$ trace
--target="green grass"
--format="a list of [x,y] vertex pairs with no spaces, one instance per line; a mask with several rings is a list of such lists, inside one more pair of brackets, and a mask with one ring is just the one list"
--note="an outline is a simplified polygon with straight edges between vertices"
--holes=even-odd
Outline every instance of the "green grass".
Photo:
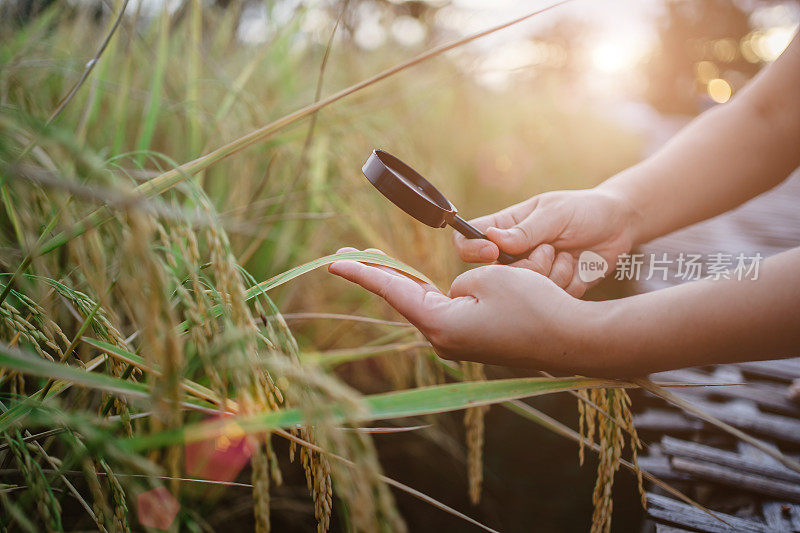
[[[0,250],[0,400],[0,463],[12,472],[0,485],[1,526],[18,530],[139,529],[135,499],[144,491],[164,484],[181,503],[180,528],[203,530],[205,500],[186,485],[182,458],[184,441],[213,438],[223,423],[206,422],[207,415],[225,413],[258,439],[249,473],[255,526],[263,532],[269,522],[270,496],[287,464],[272,451],[271,439],[288,438],[298,447],[320,529],[327,528],[331,512],[355,530],[399,530],[404,527],[388,485],[407,491],[462,520],[472,519],[383,475],[370,435],[353,429],[371,420],[425,415],[501,403],[571,439],[575,432],[514,399],[621,383],[575,378],[535,378],[465,382],[458,367],[439,361],[414,329],[392,326],[386,306],[316,270],[332,261],[330,254],[343,245],[379,247],[400,261],[377,254],[351,253],[348,258],[395,267],[416,278],[444,285],[463,268],[448,246],[449,235],[418,225],[366,185],[359,168],[373,147],[383,147],[412,162],[450,195],[466,216],[476,216],[546,189],[588,187],[636,160],[639,141],[586,109],[563,111],[553,104],[551,88],[517,85],[497,94],[480,87],[441,54],[453,45],[426,52],[387,48],[367,54],[346,39],[330,48],[326,70],[320,69],[327,45],[301,40],[303,9],[286,26],[269,28],[268,42],[252,47],[236,40],[237,7],[221,10],[193,0],[186,12],[162,13],[148,21],[130,12],[116,29],[109,13],[98,24],[87,11],[56,5],[23,26],[0,22],[0,184],[2,196]],[[381,392],[361,395],[335,369],[344,362],[357,367]],[[100,43],[111,34],[109,45],[74,97],[60,108]],[[290,329],[280,312],[350,316],[353,320],[308,319]]]

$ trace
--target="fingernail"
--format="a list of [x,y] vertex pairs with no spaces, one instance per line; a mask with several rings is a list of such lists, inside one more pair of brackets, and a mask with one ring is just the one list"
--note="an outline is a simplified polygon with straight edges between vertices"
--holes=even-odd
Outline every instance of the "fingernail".
[[329,272],[331,273],[340,275],[341,274],[349,268],[354,268],[348,265],[357,265],[361,264],[355,261],[342,260],[338,260],[331,263],[328,267]]

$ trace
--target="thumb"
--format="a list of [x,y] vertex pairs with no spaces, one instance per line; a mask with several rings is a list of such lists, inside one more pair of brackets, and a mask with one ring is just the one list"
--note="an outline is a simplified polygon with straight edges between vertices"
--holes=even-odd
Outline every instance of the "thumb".
[[518,254],[527,252],[544,243],[550,243],[558,237],[564,226],[562,216],[543,209],[533,210],[525,219],[509,228],[503,229],[493,227],[487,228],[486,235],[504,251],[513,254]]

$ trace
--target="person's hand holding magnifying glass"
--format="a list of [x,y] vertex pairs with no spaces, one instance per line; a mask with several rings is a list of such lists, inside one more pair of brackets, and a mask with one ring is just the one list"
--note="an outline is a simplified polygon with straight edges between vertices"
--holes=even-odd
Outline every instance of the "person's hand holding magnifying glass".
[[412,168],[394,156],[382,150],[374,150],[362,168],[364,175],[384,196],[415,219],[434,228],[440,228],[449,225],[455,229],[455,244],[461,258],[468,262],[486,263],[497,262],[531,270],[546,276],[573,296],[580,297],[592,283],[581,279],[576,267],[578,258],[583,251],[589,250],[602,256],[610,267],[616,265],[619,254],[630,251],[635,239],[634,231],[640,218],[623,196],[601,187],[582,191],[559,191],[542,194],[493,214],[468,222],[461,218],[456,209],[439,190]]
[[465,262],[488,263],[496,260],[499,249],[511,254],[527,254],[530,259],[516,262],[512,265],[532,269],[546,276],[573,296],[580,297],[594,283],[581,280],[577,267],[577,259],[583,251],[589,250],[598,254],[606,260],[611,271],[617,263],[619,255],[630,251],[636,239],[636,230],[641,217],[622,196],[601,186],[594,189],[571,191],[555,191],[538,195],[493,214],[471,220],[471,224],[486,234],[489,240],[469,240],[454,232],[454,244],[459,255]]

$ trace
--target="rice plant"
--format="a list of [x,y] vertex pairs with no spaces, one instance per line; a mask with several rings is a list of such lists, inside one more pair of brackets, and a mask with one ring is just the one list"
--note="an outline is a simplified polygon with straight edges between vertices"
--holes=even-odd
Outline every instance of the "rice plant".
[[[254,529],[270,530],[271,494],[284,477],[275,441],[284,440],[306,483],[318,531],[328,531],[334,513],[345,528],[361,531],[404,531],[391,488],[401,490],[480,528],[492,530],[463,513],[384,475],[366,423],[464,410],[470,500],[480,500],[483,469],[484,416],[489,405],[500,404],[598,452],[601,459],[595,495],[594,530],[607,532],[611,522],[611,484],[620,463],[636,470],[637,439],[623,382],[578,377],[487,380],[480,365],[453,366],[437,359],[420,335],[311,273],[334,260],[330,253],[344,239],[362,240],[401,257],[417,268],[376,253],[350,253],[349,258],[395,268],[421,280],[446,280],[460,267],[442,246],[421,245],[434,237],[409,230],[400,214],[363,209],[374,201],[360,193],[357,169],[371,139],[406,141],[402,128],[417,103],[391,78],[415,67],[438,82],[451,78],[452,64],[432,69],[427,61],[504,25],[387,65],[351,54],[331,55],[336,30],[348,4],[335,4],[329,33],[319,42],[301,43],[302,6],[284,24],[266,27],[267,42],[244,46],[237,37],[241,5],[223,9],[196,0],[148,14],[122,0],[97,12],[80,4],[55,4],[26,21],[10,17],[0,24],[0,222],[3,228],[0,261],[0,461],[4,472],[0,489],[2,530],[76,530],[127,531],[145,528],[208,530],[202,486],[251,490]],[[585,437],[523,404],[519,398],[578,390]],[[398,389],[365,395],[346,383],[335,367],[375,358]],[[372,328],[349,335],[350,348],[330,348],[336,321],[359,322]],[[431,123],[452,114],[452,91],[430,95]],[[249,461],[248,478],[210,467],[221,453],[224,467]],[[281,308],[316,324],[291,330]],[[632,464],[620,459],[626,432],[630,433]],[[441,136],[417,142],[420,153],[443,141]],[[402,352],[411,357],[390,362],[376,356]],[[474,98],[474,88],[463,82],[460,97]],[[368,91],[378,82],[385,84],[383,96]],[[448,176],[455,187],[456,163]]]

